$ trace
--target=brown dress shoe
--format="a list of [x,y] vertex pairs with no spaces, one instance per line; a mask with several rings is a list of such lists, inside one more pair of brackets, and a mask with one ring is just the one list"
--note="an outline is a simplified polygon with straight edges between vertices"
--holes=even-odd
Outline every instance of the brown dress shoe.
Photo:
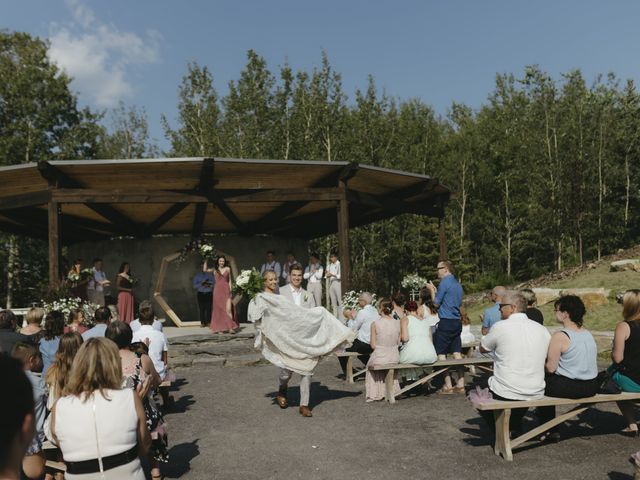
[[277,402],[281,409],[283,409],[287,408],[288,404],[286,394],[286,389],[280,389],[276,397]]
[[306,406],[300,406],[299,409],[299,413],[304,417],[311,417],[313,416],[311,410]]

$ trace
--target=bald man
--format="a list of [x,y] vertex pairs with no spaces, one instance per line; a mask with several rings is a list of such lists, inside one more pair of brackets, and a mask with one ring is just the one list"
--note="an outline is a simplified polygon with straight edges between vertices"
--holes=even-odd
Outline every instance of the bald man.
[[505,286],[495,286],[489,294],[490,298],[494,303],[494,305],[484,310],[482,317],[482,327],[481,331],[483,336],[488,334],[493,324],[501,320],[501,315],[499,306],[506,292]]

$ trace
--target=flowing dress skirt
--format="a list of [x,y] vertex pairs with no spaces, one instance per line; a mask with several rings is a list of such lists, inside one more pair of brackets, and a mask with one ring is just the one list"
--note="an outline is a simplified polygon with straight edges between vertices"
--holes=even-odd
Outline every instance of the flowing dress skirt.
[[119,318],[120,320],[126,322],[128,325],[134,318],[134,296],[132,292],[120,291],[118,294],[118,299],[117,306]]
[[229,281],[229,274],[228,270],[223,276],[218,271],[214,272],[215,278],[215,282],[213,296],[212,314],[210,326],[213,333],[237,329],[239,325],[232,316],[227,313],[226,307],[227,303],[231,298],[231,293]]

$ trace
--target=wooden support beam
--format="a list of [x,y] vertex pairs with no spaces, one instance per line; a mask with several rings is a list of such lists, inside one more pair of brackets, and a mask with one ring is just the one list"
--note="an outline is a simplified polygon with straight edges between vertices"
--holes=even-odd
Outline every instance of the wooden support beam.
[[281,189],[273,189],[231,197],[224,199],[228,203],[279,202],[299,202],[322,201],[339,201],[342,195],[339,189],[335,187],[317,187],[319,188]]
[[347,192],[346,181],[341,179],[339,182],[340,187],[342,190],[342,197],[337,210],[338,216],[337,222],[338,226],[339,253],[341,276],[341,287],[343,292],[350,291],[350,272],[351,268],[350,263],[349,234],[349,203],[347,197]]
[[148,237],[156,233],[159,229],[183,210],[190,204],[186,203],[176,203],[170,207],[153,221],[147,225],[143,229],[143,237]]
[[60,233],[60,211],[59,204],[52,201],[48,203],[48,247],[49,269],[49,284],[52,288],[58,284],[60,276],[60,256],[61,250]]
[[[114,234],[126,234],[127,231],[111,224],[90,219],[69,215],[61,215],[61,224],[66,233],[70,235],[75,231],[92,230],[96,230]],[[25,208],[17,209],[3,213],[3,215],[13,221],[27,226],[36,225],[48,225],[48,210],[31,207]]]
[[106,203],[183,203],[208,202],[208,198],[202,195],[162,190],[138,190],[134,192],[129,191],[102,189],[72,189],[62,188],[53,191],[53,199],[61,203],[91,203],[95,204]]
[[18,208],[43,205],[48,203],[51,199],[51,190],[42,190],[44,191],[31,192],[29,193],[16,195],[2,198],[0,205],[0,211],[9,210]]

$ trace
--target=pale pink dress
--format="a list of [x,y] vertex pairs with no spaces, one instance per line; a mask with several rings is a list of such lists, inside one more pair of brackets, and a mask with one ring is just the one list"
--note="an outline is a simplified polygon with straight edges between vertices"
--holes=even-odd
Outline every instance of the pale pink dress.
[[[373,322],[376,333],[376,347],[367,364],[366,379],[365,383],[366,389],[366,400],[371,401],[382,400],[385,396],[385,382],[386,372],[382,371],[378,372],[369,370],[369,367],[376,365],[398,364],[399,360],[400,330],[400,322],[394,319],[379,318]],[[394,376],[394,387],[395,393],[399,392],[400,388],[397,376]]]

